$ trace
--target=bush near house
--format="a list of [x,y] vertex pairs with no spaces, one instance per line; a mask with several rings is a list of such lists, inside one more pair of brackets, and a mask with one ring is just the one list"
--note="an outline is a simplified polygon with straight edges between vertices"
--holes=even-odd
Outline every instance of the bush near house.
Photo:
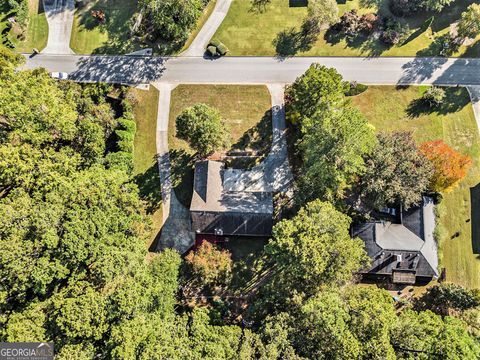
[[225,56],[227,54],[228,50],[228,49],[223,43],[218,40],[214,39],[212,39],[209,43],[206,50],[209,55],[213,57]]

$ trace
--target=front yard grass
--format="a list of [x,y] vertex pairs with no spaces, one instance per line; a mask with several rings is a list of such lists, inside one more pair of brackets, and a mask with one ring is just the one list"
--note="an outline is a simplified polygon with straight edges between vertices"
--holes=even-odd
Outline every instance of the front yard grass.
[[139,188],[141,197],[147,204],[147,213],[150,217],[152,221],[152,231],[149,245],[153,243],[159,233],[162,223],[161,193],[160,182],[156,157],[156,126],[158,99],[159,94],[157,89],[151,85],[148,91],[136,89],[130,90],[135,96],[138,101],[134,106],[134,113],[137,130],[134,141],[134,178]]
[[256,150],[262,153],[268,152],[271,145],[271,99],[270,94],[266,86],[206,85],[180,85],[172,91],[168,134],[172,177],[172,181],[177,197],[185,206],[189,207],[192,195],[193,177],[193,170],[195,161],[194,152],[185,141],[176,137],[175,119],[186,108],[198,103],[204,103],[218,109],[225,122],[225,127],[230,136],[232,149],[243,150]]
[[[77,54],[116,54],[127,53],[138,49],[130,39],[129,34],[129,22],[135,12],[137,5],[137,1],[127,0],[98,0],[90,2],[84,0],[77,4],[77,9],[75,14],[70,43],[70,48]],[[101,10],[105,12],[106,18],[105,24],[100,24],[91,15],[91,10]]]
[[[29,14],[29,19],[27,28],[23,34],[23,38],[18,36],[20,35],[15,24],[7,35],[14,46],[17,52],[26,53],[31,53],[34,48],[41,50],[46,47],[48,38],[48,23],[43,9],[42,0],[28,0]],[[0,21],[6,21],[7,15],[2,13]]]
[[[284,54],[298,55],[309,56],[432,56],[439,55],[441,48],[441,36],[447,34],[451,23],[459,19],[461,14],[473,0],[458,0],[438,14],[434,14],[435,18],[431,27],[424,30],[422,27],[432,14],[420,14],[407,18],[397,18],[401,23],[408,23],[410,36],[398,45],[391,48],[384,47],[379,40],[373,40],[360,36],[348,41],[343,37],[323,31],[309,51],[296,50],[296,42],[294,34],[298,31],[306,14],[306,6],[295,7],[290,5],[295,0],[271,0],[263,12],[253,11],[250,0],[234,0],[227,16],[218,30],[214,37],[223,42],[230,50],[229,55],[266,55],[271,56],[279,54],[273,41],[283,32],[284,44],[292,49],[282,49]],[[388,6],[388,0],[346,0],[338,2],[340,15],[349,10],[357,9],[359,13],[376,12],[380,14],[391,15]],[[480,41],[468,47],[463,46],[453,56],[466,56],[475,57],[480,55]]]
[[470,156],[473,160],[473,164],[467,176],[453,191],[443,194],[444,198],[438,208],[439,221],[437,225],[440,238],[441,266],[446,268],[446,276],[447,280],[473,288],[480,288],[480,257],[472,252],[472,227],[474,227],[474,233],[480,231],[478,221],[472,217],[471,189],[480,183],[480,152],[479,133],[468,94],[465,88],[445,88],[448,94],[444,105],[437,111],[429,113],[415,104],[415,99],[419,98],[427,87],[413,87],[397,88],[393,86],[370,86],[366,92],[352,98],[352,103],[361,110],[378,131],[412,130],[418,143],[429,140],[442,139],[457,150]]

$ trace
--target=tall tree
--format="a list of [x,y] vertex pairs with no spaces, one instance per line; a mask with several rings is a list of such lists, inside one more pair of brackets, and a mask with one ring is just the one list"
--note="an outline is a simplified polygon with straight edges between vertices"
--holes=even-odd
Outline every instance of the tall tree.
[[160,38],[164,40],[182,43],[187,38],[190,31],[196,23],[196,21],[200,15],[203,5],[202,0],[139,0],[139,7],[143,15],[143,21],[145,24],[143,31],[147,34],[154,40]]
[[211,107],[205,104],[197,104],[186,109],[177,117],[176,122],[177,136],[189,142],[193,149],[197,151],[199,156],[203,158],[222,148],[227,146],[228,143],[224,125],[218,110]]
[[427,190],[432,172],[430,163],[418,149],[411,133],[407,132],[396,132],[392,133],[378,133],[378,143],[375,149],[366,158],[366,170],[360,181],[360,191],[364,200],[368,206],[376,209],[390,205],[401,205],[407,209],[420,202],[422,193]]
[[311,123],[300,144],[304,162],[304,172],[301,179],[301,197],[308,200],[318,198],[332,201],[342,198],[344,189],[352,183],[355,177],[364,171],[364,157],[372,151],[376,143],[374,129],[357,109],[349,107],[344,107],[339,109],[315,113],[310,119]]
[[458,24],[458,34],[460,37],[475,38],[480,32],[480,4],[473,3],[469,6],[466,11],[462,13],[461,18]]
[[472,163],[471,158],[456,151],[447,144],[441,140],[426,142],[420,145],[420,151],[429,161],[433,168],[433,172],[429,186],[431,190],[438,192],[453,188],[461,180],[465,177]]
[[[341,107],[345,104],[345,98],[344,93],[348,90],[349,86],[347,82],[344,82],[342,76],[333,68],[328,68],[322,65],[316,63],[311,65],[305,73],[296,79],[294,83],[286,89],[286,102],[287,118],[292,122],[299,125],[304,133],[310,124],[308,119],[315,113],[323,110],[334,109]],[[303,128],[304,124],[307,127]]]
[[290,220],[283,220],[274,226],[272,238],[264,249],[278,269],[276,274],[272,279],[274,283],[272,290],[279,297],[287,299],[295,293],[303,294],[308,297],[314,295],[323,284],[343,284],[351,279],[353,273],[368,263],[368,258],[363,247],[363,242],[359,239],[352,239],[349,234],[350,218],[338,211],[329,203],[317,200],[308,204],[298,212],[296,216]]

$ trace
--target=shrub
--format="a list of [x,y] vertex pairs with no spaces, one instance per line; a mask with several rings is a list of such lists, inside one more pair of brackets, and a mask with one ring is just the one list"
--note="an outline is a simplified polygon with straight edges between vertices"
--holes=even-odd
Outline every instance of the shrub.
[[221,42],[216,39],[212,39],[209,43],[206,50],[209,55],[213,57],[218,56],[224,56],[228,52],[228,48]]
[[136,132],[136,125],[135,121],[122,118],[121,117],[118,121],[122,128],[123,129],[130,133],[134,136]]
[[207,49],[206,49],[209,56],[214,57],[216,56],[216,51],[217,51],[215,46],[208,46]]
[[368,89],[368,86],[363,84],[358,83],[355,81],[351,82],[350,81],[349,88],[345,93],[346,96],[355,96],[362,93]]
[[432,86],[424,93],[422,97],[422,101],[429,106],[432,107],[438,106],[442,104],[446,96],[445,92],[442,88],[434,86]]
[[217,47],[217,54],[221,55],[222,56],[226,55],[227,51],[228,53],[228,48],[222,43],[220,43]]
[[133,154],[130,152],[120,151],[107,154],[105,159],[107,168],[115,169],[119,169],[131,174],[133,170]]
[[391,29],[387,29],[381,33],[380,40],[387,45],[391,45],[390,46],[398,44],[400,40],[400,33],[396,31]]

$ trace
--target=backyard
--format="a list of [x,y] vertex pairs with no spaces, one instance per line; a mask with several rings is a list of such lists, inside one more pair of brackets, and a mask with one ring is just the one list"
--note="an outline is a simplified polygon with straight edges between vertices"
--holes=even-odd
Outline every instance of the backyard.
[[[230,50],[229,55],[267,55],[271,56],[280,54],[314,56],[432,56],[439,55],[443,45],[442,36],[449,33],[451,24],[459,19],[460,15],[474,0],[459,0],[439,13],[419,13],[414,16],[406,18],[395,18],[404,26],[408,26],[407,35],[395,46],[388,48],[377,39],[360,35],[347,39],[343,36],[333,31],[322,31],[309,50],[304,49],[298,43],[299,28],[307,12],[306,1],[298,0],[273,0],[261,11],[253,9],[250,1],[244,0],[234,0],[226,17],[214,37],[223,42]],[[377,13],[382,17],[393,17],[388,7],[387,0],[344,0],[338,2],[339,11],[340,15],[349,10],[357,9],[359,14],[373,12]],[[480,55],[480,40],[468,47],[463,46],[451,56],[466,56],[475,57]],[[434,15],[433,23],[428,27],[429,20]]]
[[155,158],[156,152],[156,124],[158,100],[158,90],[151,86],[148,91],[136,89],[130,90],[135,96],[138,102],[134,107],[134,114],[137,127],[134,143],[134,173],[135,180],[139,188],[141,197],[147,203],[147,214],[151,217],[152,223],[152,232],[150,240],[152,243],[159,233],[162,223],[161,193],[157,162]]
[[[203,85],[180,85],[172,91],[169,127],[168,131],[169,137],[170,158],[172,169],[172,181],[177,197],[185,206],[189,207],[192,195],[193,177],[193,169],[195,160],[194,153],[187,142],[175,136],[176,132],[175,123],[176,118],[184,109],[197,103],[204,103],[218,109],[225,122],[225,126],[230,137],[231,149],[242,150],[254,150],[264,154],[269,151],[271,142],[271,116],[270,112],[271,104],[270,94],[266,86]],[[215,154],[219,157],[224,154]],[[223,153],[229,149],[224,149]]]
[[[436,228],[440,241],[441,267],[445,267],[447,280],[471,287],[480,287],[480,256],[472,253],[472,241],[478,241],[479,224],[471,214],[472,208],[471,194],[480,196],[473,188],[480,183],[480,152],[479,133],[475,120],[467,91],[463,88],[446,88],[447,96],[444,104],[436,111],[430,112],[418,105],[416,101],[428,87],[411,87],[371,86],[367,91],[352,98],[352,103],[362,111],[378,131],[411,130],[419,143],[429,140],[442,139],[457,150],[470,156],[473,160],[473,164],[467,176],[453,191],[444,194],[443,200],[438,207],[439,223]],[[474,202],[479,203],[480,199],[474,196]],[[472,226],[474,230],[472,235]]]
[[16,51],[23,53],[31,53],[34,47],[35,48],[41,51],[47,45],[48,31],[48,26],[45,14],[43,10],[42,1],[36,0],[28,0],[29,18],[27,28],[22,31],[18,25],[14,24],[10,30],[8,28],[8,17],[14,15],[6,13],[5,9],[6,3],[0,3],[0,30],[2,34],[2,41],[15,47]]

